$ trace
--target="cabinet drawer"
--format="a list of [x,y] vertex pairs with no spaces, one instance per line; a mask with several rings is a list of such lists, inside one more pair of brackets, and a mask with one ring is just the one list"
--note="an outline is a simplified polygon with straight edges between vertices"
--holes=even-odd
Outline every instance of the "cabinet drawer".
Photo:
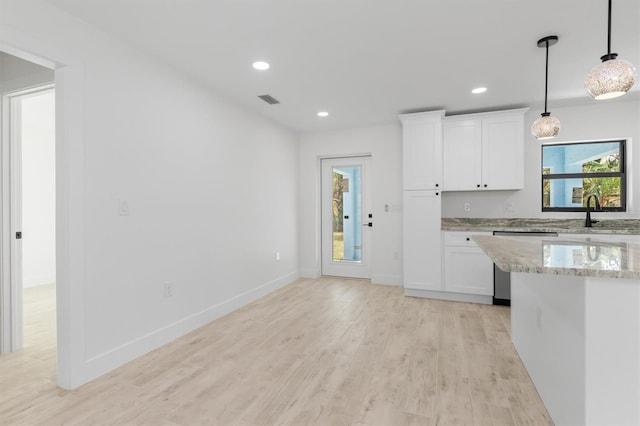
[[490,232],[457,232],[454,231],[450,232],[445,232],[444,239],[444,246],[460,246],[475,247],[476,245],[474,241],[472,240],[472,236],[479,236],[484,235],[489,236],[493,234]]

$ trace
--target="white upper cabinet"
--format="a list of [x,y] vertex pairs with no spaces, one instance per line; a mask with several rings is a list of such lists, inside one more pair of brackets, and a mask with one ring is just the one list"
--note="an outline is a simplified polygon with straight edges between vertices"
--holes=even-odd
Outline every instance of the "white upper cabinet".
[[443,189],[449,191],[461,191],[475,189],[477,184],[479,190],[482,179],[482,169],[480,160],[482,155],[482,119],[472,119],[444,121],[443,130],[443,151],[444,163],[443,180]]
[[496,190],[515,190],[524,188],[524,115],[527,109],[516,110],[445,117],[443,127],[443,190],[448,191]]
[[517,113],[499,114],[482,120],[482,181],[483,189],[498,190],[524,189],[524,111]]
[[403,129],[403,190],[409,190],[442,189],[442,119],[444,115],[444,111],[425,112],[399,115]]

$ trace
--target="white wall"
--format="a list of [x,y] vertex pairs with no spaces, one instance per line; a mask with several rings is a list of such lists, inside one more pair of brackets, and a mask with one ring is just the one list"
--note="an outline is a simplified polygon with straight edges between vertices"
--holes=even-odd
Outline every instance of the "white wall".
[[[633,140],[628,145],[628,169],[631,173],[628,178],[628,198],[631,202],[626,213],[597,213],[593,216],[598,219],[607,218],[611,219],[640,218],[640,102],[624,97],[616,100],[604,101],[593,101],[584,105],[567,107],[552,107],[552,114],[560,119],[562,128],[559,135],[553,142],[578,141],[629,137]],[[443,193],[443,217],[479,217],[554,218],[583,218],[585,213],[541,213],[541,141],[537,141],[530,133],[530,125],[539,117],[540,111],[532,109],[525,115],[525,189],[518,191],[448,192]],[[504,202],[513,203],[515,212],[504,212]],[[472,212],[464,212],[464,202],[470,202]]]
[[54,82],[54,71],[28,61],[23,60],[0,51],[0,93],[5,93],[17,90]]
[[[371,154],[371,169],[373,218],[372,241],[373,252],[372,267],[372,283],[402,285],[402,214],[399,208],[402,203],[401,138],[401,129],[399,124],[326,132],[301,134],[299,159],[300,181],[299,226],[300,268],[301,276],[316,277],[321,274],[320,253],[320,158],[328,156],[347,156],[357,154]],[[385,213],[385,205],[398,207]]]
[[52,90],[41,94],[24,97],[21,101],[20,113],[21,117],[22,179],[22,231],[23,287],[27,288],[56,282],[55,255],[55,95]]
[[[69,185],[70,217],[81,211],[83,223],[65,223],[65,229],[71,229],[73,247],[85,247],[69,264],[59,262],[71,274],[73,289],[58,281],[59,293],[75,304],[68,324],[73,374],[65,386],[74,387],[298,277],[297,276],[298,135],[234,104],[166,67],[163,63],[88,26],[42,1],[0,3],[0,43],[7,43],[3,36],[37,47],[51,55],[54,62],[58,53],[74,61],[65,73],[69,86],[57,96],[70,92],[75,103],[58,103],[68,108],[76,126],[63,129],[73,141],[82,141],[81,147],[58,140],[75,175],[84,175],[80,192],[74,190],[78,182],[70,179],[58,185]],[[118,199],[128,200],[130,215],[118,216]],[[164,282],[173,282],[173,298],[163,298]],[[280,262],[275,259],[276,251],[280,252]],[[63,169],[58,175],[67,178]],[[81,264],[72,263],[83,257]]]

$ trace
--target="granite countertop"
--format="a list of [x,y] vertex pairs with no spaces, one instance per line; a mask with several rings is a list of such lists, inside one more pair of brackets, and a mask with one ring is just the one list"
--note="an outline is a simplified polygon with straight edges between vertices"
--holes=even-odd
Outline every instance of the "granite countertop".
[[473,239],[477,244],[500,269],[509,272],[520,272],[599,277],[620,278],[640,280],[640,243],[600,242],[589,241],[586,237],[580,238],[497,236],[474,236]]
[[584,234],[613,234],[640,235],[640,219],[629,219],[601,220],[590,228],[584,227],[584,219],[548,219],[514,218],[443,218],[441,222],[441,229],[447,231],[498,231],[543,232],[573,233]]

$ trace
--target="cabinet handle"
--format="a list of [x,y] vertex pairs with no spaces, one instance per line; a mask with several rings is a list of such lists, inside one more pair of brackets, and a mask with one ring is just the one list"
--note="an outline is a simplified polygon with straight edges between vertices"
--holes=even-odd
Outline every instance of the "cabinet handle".
[[479,184],[476,186],[479,188],[482,186]]
[[437,192],[434,194],[437,196],[440,194]]
[[439,187],[439,184],[437,183],[436,182],[435,187]]
[[466,241],[470,241],[470,238],[468,237],[467,236]]
[[487,184],[484,184],[485,189],[487,186]]

